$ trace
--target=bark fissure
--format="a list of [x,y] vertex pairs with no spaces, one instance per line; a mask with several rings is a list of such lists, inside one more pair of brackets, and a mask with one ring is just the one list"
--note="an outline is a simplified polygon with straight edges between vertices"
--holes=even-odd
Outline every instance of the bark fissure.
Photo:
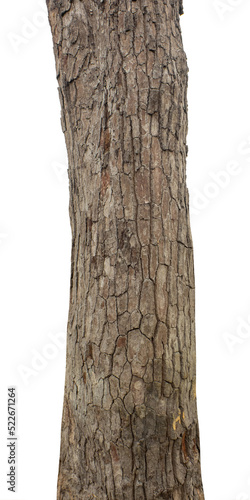
[[52,32],[62,114],[61,119],[69,160],[70,214],[72,237],[70,300],[68,324],[67,357],[58,485],[58,500],[87,499],[112,500],[151,500],[155,499],[184,500],[204,500],[200,467],[199,435],[195,387],[195,331],[193,253],[186,182],[187,88],[187,65],[181,37],[179,16],[182,12],[182,1],[150,0],[46,0]]

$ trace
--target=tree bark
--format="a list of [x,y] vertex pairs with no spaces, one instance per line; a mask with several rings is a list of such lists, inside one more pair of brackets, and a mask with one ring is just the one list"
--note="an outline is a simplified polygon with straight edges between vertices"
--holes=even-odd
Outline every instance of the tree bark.
[[195,322],[193,256],[186,182],[187,86],[187,65],[181,37],[179,16],[182,12],[182,0],[46,0],[52,32],[62,113],[61,120],[69,158],[70,216],[72,232],[72,258],[65,389],[58,484],[58,500],[98,499],[103,500],[204,499],[201,476],[195,381]]

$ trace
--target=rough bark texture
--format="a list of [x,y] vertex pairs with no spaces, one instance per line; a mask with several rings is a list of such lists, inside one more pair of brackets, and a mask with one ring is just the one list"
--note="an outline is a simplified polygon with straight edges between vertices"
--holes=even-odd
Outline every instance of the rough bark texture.
[[103,500],[204,499],[201,477],[195,384],[195,327],[193,253],[190,229],[186,181],[187,87],[187,65],[181,37],[179,16],[182,11],[182,0],[47,0],[53,38],[62,114],[62,123],[69,158],[70,216],[72,231],[72,265],[67,347],[67,359],[58,486],[58,500]]

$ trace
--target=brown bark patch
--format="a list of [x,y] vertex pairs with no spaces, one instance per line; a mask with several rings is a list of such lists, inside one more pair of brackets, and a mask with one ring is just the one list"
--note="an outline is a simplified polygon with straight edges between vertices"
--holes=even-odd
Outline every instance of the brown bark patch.
[[111,456],[114,462],[119,462],[119,458],[118,453],[116,447],[113,443],[111,443],[110,448]]
[[184,432],[182,439],[182,450],[185,461],[187,461],[188,457],[188,454],[186,448],[186,442],[185,440],[186,436],[186,432]]
[[106,130],[102,130],[101,135],[100,141],[100,145],[103,149],[105,154],[109,149],[110,147],[110,134],[109,129],[104,129]]
[[117,347],[125,347],[126,345],[126,337],[119,337],[117,341]]
[[101,182],[101,196],[103,197],[105,194],[107,190],[109,185],[110,185],[110,175],[106,168],[102,171]]
[[89,358],[93,359],[93,352],[92,343],[89,342],[86,347],[86,359]]
[[91,232],[92,226],[92,221],[91,219],[87,217],[86,222],[86,227],[87,233],[90,232]]

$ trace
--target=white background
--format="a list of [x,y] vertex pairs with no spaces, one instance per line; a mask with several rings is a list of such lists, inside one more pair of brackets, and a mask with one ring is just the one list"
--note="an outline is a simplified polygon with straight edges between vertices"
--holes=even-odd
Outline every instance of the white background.
[[[69,297],[70,253],[71,237],[68,212],[67,158],[60,122],[60,112],[51,36],[47,20],[44,1],[14,0],[3,4],[1,10],[1,154],[0,187],[0,303],[1,307],[0,394],[0,500],[55,500],[59,453],[65,358],[65,336]],[[250,500],[249,425],[250,396],[249,392],[250,360],[250,266],[249,262],[250,168],[250,66],[249,62],[250,34],[249,26],[250,6],[248,0],[184,0],[185,14],[181,20],[185,47],[189,65],[189,129],[188,184],[190,191],[191,219],[195,254],[198,396],[203,478],[206,500]],[[18,493],[8,493],[6,484],[7,462],[7,386],[17,386],[18,393]]]

